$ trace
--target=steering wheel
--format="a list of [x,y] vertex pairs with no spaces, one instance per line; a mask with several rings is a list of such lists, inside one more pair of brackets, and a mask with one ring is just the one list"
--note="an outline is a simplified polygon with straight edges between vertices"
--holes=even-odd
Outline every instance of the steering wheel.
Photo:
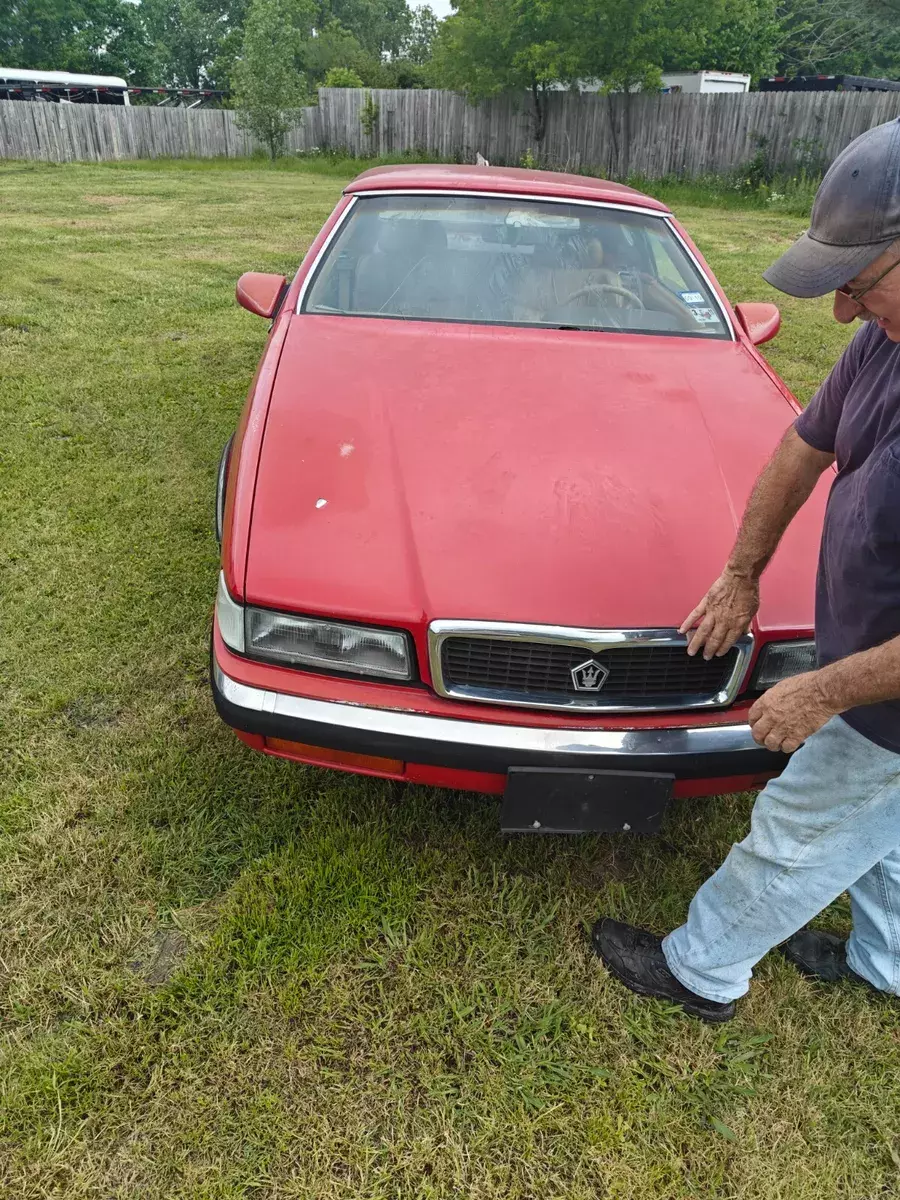
[[620,285],[600,283],[588,283],[573,293],[565,300],[561,302],[564,307],[589,295],[596,295],[602,293],[619,296],[625,299],[628,307],[644,310],[645,306],[641,298],[635,293]]

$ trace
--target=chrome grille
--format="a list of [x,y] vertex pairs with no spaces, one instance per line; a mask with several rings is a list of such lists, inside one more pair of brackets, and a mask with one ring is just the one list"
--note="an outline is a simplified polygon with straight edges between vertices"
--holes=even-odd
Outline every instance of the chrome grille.
[[[436,689],[443,695],[487,702],[584,711],[645,711],[724,706],[734,698],[746,669],[752,644],[748,637],[726,655],[706,662],[701,656],[688,657],[685,638],[671,630],[621,631],[556,630],[552,627],[483,626],[468,622],[437,622],[432,626],[431,660]],[[577,689],[571,672],[593,660],[608,672],[601,688],[594,692]]]

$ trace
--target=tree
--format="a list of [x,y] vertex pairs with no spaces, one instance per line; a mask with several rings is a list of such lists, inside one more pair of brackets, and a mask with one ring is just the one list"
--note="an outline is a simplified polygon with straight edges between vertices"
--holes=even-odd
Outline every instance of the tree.
[[304,100],[304,82],[295,65],[297,46],[297,33],[284,0],[252,0],[245,26],[241,57],[234,70],[235,80],[234,100],[237,124],[266,145],[273,160],[283,153],[286,135],[302,119],[299,110]]
[[[123,74],[136,84],[231,88],[236,64],[241,57],[249,0],[0,0],[0,62],[26,67]],[[424,78],[437,20],[427,7],[411,14],[404,0],[282,0],[285,24],[297,34],[296,67],[314,86],[321,83],[330,69],[343,66],[355,72],[367,87],[419,86]]]
[[779,43],[783,33],[776,9],[776,0],[740,0],[723,6],[711,6],[707,11],[707,19],[698,44],[688,53],[680,46],[680,54],[672,58],[668,55],[664,64],[667,69],[685,70],[716,69],[750,74],[755,79],[772,73],[776,66]]
[[658,87],[660,70],[693,70],[714,68],[758,74],[773,67],[780,26],[775,16],[775,0],[631,0],[627,5],[610,0],[583,0],[575,22],[581,78],[602,79],[604,90],[630,92]]
[[632,97],[636,92],[657,90],[661,82],[661,68],[667,57],[688,55],[697,52],[705,34],[708,11],[717,0],[707,0],[701,15],[699,0],[631,0],[626,5],[609,0],[582,0],[574,19],[575,42],[568,57],[569,71],[583,81],[597,81],[605,94],[622,93],[625,99],[621,107],[623,123],[621,140],[618,135],[618,125],[610,111],[610,130],[618,173],[627,177],[630,163]]
[[530,96],[533,131],[537,143],[543,139],[546,125],[547,96],[553,85],[575,79],[578,71],[573,57],[574,41],[570,7],[558,0],[456,0],[456,12],[442,23],[435,44],[435,72],[442,85],[462,91],[474,102],[503,93],[526,93]]
[[900,13],[900,2],[893,0],[780,0],[777,10],[783,33],[778,52],[778,71],[785,74],[853,74],[897,76],[900,72],[900,35],[897,18]]
[[403,58],[414,65],[423,66],[431,60],[440,22],[429,5],[422,5],[412,10],[409,32],[403,47]]
[[473,102],[502,92],[530,94],[535,139],[540,142],[544,134],[549,93],[556,88],[594,82],[602,91],[631,93],[659,87],[661,69],[695,69],[712,66],[755,73],[774,65],[774,47],[779,27],[774,15],[774,0],[493,0],[456,0],[456,12],[441,25],[436,41],[435,68],[443,85],[465,91]]
[[227,27],[224,11],[203,0],[141,0],[139,12],[147,41],[152,48],[152,55],[160,76],[152,82],[162,82],[170,86],[197,88],[210,83],[211,69]]
[[132,78],[147,68],[150,55],[136,6],[124,0],[14,0],[0,7],[0,63],[28,69],[50,69],[123,75]]
[[364,86],[382,86],[381,60],[364,49],[354,35],[336,20],[332,20],[322,28],[314,28],[300,41],[298,53],[298,66],[307,79],[311,90],[324,85],[329,72],[336,69],[348,69],[361,79]]
[[408,35],[411,22],[411,15],[405,0],[316,0],[314,27],[322,31],[334,21],[354,37],[362,48],[379,59],[385,55],[399,56]]

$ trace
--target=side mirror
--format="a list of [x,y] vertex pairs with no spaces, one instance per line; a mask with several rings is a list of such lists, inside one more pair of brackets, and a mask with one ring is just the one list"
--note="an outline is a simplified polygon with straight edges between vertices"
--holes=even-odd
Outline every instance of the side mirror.
[[775,304],[764,302],[749,302],[735,305],[735,310],[743,328],[754,345],[759,345],[773,339],[778,332],[781,324],[781,316],[778,308]]
[[274,316],[287,279],[282,275],[269,274],[257,272],[246,272],[239,279],[236,286],[236,298],[238,303],[250,312],[268,319]]

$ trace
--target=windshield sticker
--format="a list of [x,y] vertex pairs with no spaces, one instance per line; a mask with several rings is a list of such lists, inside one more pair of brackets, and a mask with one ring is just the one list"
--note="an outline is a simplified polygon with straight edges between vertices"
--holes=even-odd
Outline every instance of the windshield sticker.
[[705,303],[705,299],[701,292],[680,291],[679,295],[683,302],[689,305],[701,305]]
[[718,323],[719,319],[716,313],[711,308],[706,307],[702,308],[691,308],[690,311],[695,321],[702,324],[713,323]]
[[529,210],[523,210],[510,209],[506,216],[505,223],[515,227],[532,227],[541,228],[578,230],[582,224],[579,218],[562,214],[549,213],[536,207]]

